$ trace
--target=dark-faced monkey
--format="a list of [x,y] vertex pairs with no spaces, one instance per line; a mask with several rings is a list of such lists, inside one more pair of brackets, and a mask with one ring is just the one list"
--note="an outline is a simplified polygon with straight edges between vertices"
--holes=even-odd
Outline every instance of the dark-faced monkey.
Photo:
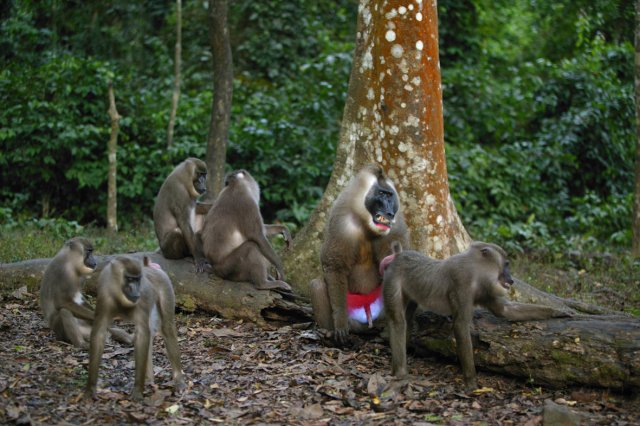
[[[85,300],[82,293],[82,286],[84,279],[96,269],[96,261],[93,255],[93,245],[85,238],[77,237],[68,240],[48,265],[44,273],[40,288],[40,305],[47,324],[55,333],[58,340],[68,342],[79,348],[88,348],[88,342],[94,316],[94,310]],[[132,336],[119,328],[110,328],[109,330],[115,339],[123,343],[132,343]]]
[[164,339],[167,355],[172,366],[174,386],[179,393],[185,388],[184,376],[181,364],[175,324],[175,297],[172,284],[166,273],[156,264],[149,263],[148,258],[144,257],[144,266],[140,261],[130,257],[120,256],[110,262],[102,271],[99,277],[95,324],[91,334],[90,347],[89,372],[85,395],[95,398],[99,366],[103,352],[105,332],[116,316],[133,321],[135,325],[134,347],[135,375],[132,398],[138,400],[143,398],[145,377],[153,383],[152,350],[152,340],[159,330]]
[[[225,186],[207,214],[201,236],[202,253],[211,266],[211,271],[222,278],[234,281],[250,281],[259,289],[278,289],[290,291],[291,287],[283,280],[284,276],[282,262],[266,237],[278,234],[283,234],[287,247],[291,242],[291,235],[285,225],[265,225],[259,209],[260,189],[254,178],[245,170],[240,169],[229,173],[225,178]],[[270,265],[275,266],[276,276],[274,280],[269,274]],[[200,272],[205,271],[205,264],[196,268]]]
[[538,320],[569,315],[547,306],[511,302],[507,297],[509,288],[513,281],[509,269],[509,262],[503,249],[493,243],[473,242],[467,250],[444,260],[437,260],[411,250],[403,251],[399,244],[393,244],[395,259],[388,267],[384,275],[384,307],[389,328],[392,357],[392,374],[398,377],[407,376],[406,346],[417,305],[440,315],[452,315],[457,354],[461,364],[466,388],[475,389],[477,385],[470,330],[475,305],[483,306],[497,316],[513,321]]
[[188,158],[177,166],[166,179],[160,189],[156,198],[153,214],[155,230],[163,257],[170,259],[179,259],[189,256],[195,256],[195,233],[201,228],[203,216],[197,213],[197,198],[206,191],[207,166],[204,162],[196,158]]
[[391,253],[390,242],[397,240],[407,246],[409,235],[400,208],[398,196],[393,184],[378,164],[371,164],[364,167],[348,184],[334,203],[324,230],[324,238],[321,249],[321,263],[324,277],[315,279],[311,283],[311,299],[315,320],[319,327],[333,331],[334,339],[340,344],[344,344],[348,339],[349,330],[359,331],[372,326],[372,322],[382,313],[380,261]]

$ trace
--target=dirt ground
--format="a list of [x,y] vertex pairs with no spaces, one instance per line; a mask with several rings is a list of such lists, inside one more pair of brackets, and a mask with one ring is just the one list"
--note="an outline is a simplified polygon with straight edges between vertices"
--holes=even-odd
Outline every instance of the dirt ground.
[[128,397],[133,381],[133,349],[113,342],[107,344],[101,366],[97,401],[83,399],[82,393],[87,377],[88,352],[54,340],[39,311],[35,295],[25,294],[22,300],[7,296],[0,303],[0,423],[5,424],[124,424],[138,423],[154,425],[197,424],[273,424],[318,425],[367,424],[542,425],[545,404],[554,401],[561,412],[573,413],[583,424],[610,425],[640,424],[640,401],[637,395],[617,395],[602,389],[571,388],[556,390],[536,386],[517,379],[479,372],[480,391],[468,393],[463,391],[460,370],[455,360],[409,357],[412,378],[403,382],[393,381],[390,375],[390,351],[382,339],[358,340],[352,348],[340,349],[325,345],[309,324],[272,324],[263,329],[254,324],[222,319],[205,314],[180,314],[177,318],[182,360],[189,385],[182,395],[172,395],[171,374],[161,338],[155,338],[155,385],[147,385],[143,403],[132,402]]

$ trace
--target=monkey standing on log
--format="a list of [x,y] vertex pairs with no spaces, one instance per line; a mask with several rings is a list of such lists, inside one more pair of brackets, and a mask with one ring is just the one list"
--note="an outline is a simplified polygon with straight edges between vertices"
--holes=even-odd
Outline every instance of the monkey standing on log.
[[[200,240],[199,246],[205,259],[196,262],[197,273],[210,270],[221,278],[236,281],[250,281],[259,289],[278,289],[291,292],[291,286],[284,281],[283,263],[266,238],[269,236],[282,234],[288,247],[292,243],[290,234],[286,225],[265,225],[259,208],[260,188],[254,178],[245,169],[230,172],[225,178],[225,186],[207,214],[203,228],[198,236]],[[275,266],[276,272],[275,280],[268,274],[271,264]]]
[[[81,292],[83,280],[96,269],[97,264],[93,255],[93,247],[90,241],[81,237],[76,237],[67,241],[61,249],[46,267],[40,287],[40,305],[47,324],[55,333],[58,340],[70,343],[79,348],[88,348],[88,342],[94,317],[94,310],[85,300]],[[116,340],[122,343],[132,344],[132,336],[123,330],[113,327],[108,330]]]
[[168,259],[181,259],[188,256],[195,256],[195,233],[201,229],[204,216],[201,205],[197,203],[197,198],[206,191],[207,166],[202,160],[195,158],[188,158],[173,169],[161,187],[156,198],[153,213],[155,231],[163,256]]
[[152,363],[153,339],[159,330],[164,339],[167,355],[172,366],[175,391],[181,392],[185,387],[175,324],[175,297],[172,284],[167,274],[156,264],[150,263],[146,256],[143,265],[137,260],[129,257],[119,256],[110,262],[102,271],[99,277],[95,325],[91,333],[89,372],[85,396],[95,398],[100,360],[103,355],[105,331],[116,316],[128,319],[134,322],[135,326],[134,356],[135,360],[135,378],[132,393],[132,399],[142,400],[146,376],[153,383],[153,367]]
[[461,363],[465,384],[468,389],[476,389],[477,385],[470,330],[475,305],[483,306],[497,316],[513,321],[539,320],[570,315],[566,313],[547,306],[512,302],[508,300],[508,289],[513,282],[506,253],[501,247],[491,243],[473,242],[466,251],[440,261],[411,250],[403,251],[399,243],[392,244],[394,259],[384,273],[384,307],[389,330],[392,355],[392,374],[398,377],[407,376],[406,345],[412,329],[413,315],[418,305],[437,314],[453,316],[453,327],[456,344],[457,355]]
[[322,277],[311,280],[311,299],[315,321],[321,328],[333,331],[334,340],[341,345],[347,342],[350,329],[360,331],[372,326],[372,322],[382,313],[381,288],[382,277],[378,266],[383,258],[391,253],[390,243],[396,240],[407,246],[409,242],[409,234],[402,215],[396,190],[379,165],[370,163],[362,169],[348,184],[340,194],[332,207],[325,229],[321,251]]

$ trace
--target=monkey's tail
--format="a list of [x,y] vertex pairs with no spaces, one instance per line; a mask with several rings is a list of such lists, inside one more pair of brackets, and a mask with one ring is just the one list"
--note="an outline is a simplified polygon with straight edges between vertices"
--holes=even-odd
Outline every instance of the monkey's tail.
[[384,273],[389,264],[394,260],[396,255],[402,252],[402,244],[398,241],[394,240],[391,244],[391,248],[393,253],[389,255],[382,259],[379,266],[379,272],[381,277],[384,277]]

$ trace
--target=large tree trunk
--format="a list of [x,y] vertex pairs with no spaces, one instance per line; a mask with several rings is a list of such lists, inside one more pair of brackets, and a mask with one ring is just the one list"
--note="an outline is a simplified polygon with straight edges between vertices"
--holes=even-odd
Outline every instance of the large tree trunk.
[[361,0],[359,9],[356,46],[336,157],[331,178],[322,199],[308,222],[295,238],[293,249],[284,257],[287,277],[299,292],[308,294],[308,281],[320,275],[319,252],[326,217],[336,197],[352,176],[365,164],[371,162],[380,163],[396,185],[411,237],[413,248],[437,258],[444,258],[463,250],[469,245],[470,239],[459,218],[449,192],[444,147],[442,104],[438,50],[436,5],[432,2],[419,2],[409,9],[399,0],[384,2]]
[[233,85],[233,69],[229,30],[227,16],[227,0],[213,0],[209,5],[210,41],[213,65],[213,91],[212,112],[208,140],[206,159],[208,170],[206,202],[212,202],[223,187],[223,180],[225,171],[226,155],[226,150],[231,112]]

